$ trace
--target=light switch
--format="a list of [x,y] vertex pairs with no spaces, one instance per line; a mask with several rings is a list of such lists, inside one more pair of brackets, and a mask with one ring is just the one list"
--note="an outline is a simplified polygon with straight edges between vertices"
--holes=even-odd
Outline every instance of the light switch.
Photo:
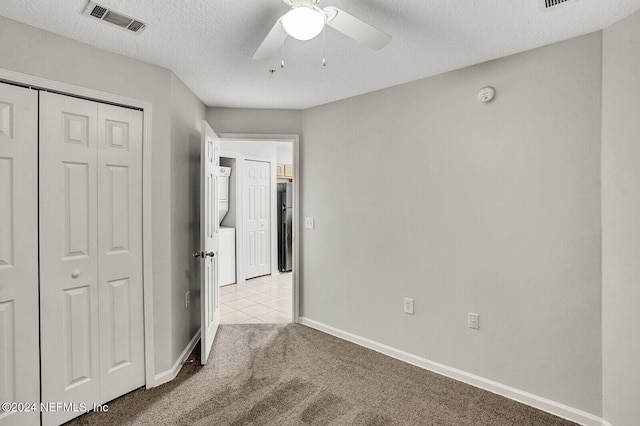
[[315,222],[313,217],[305,217],[305,228],[308,229],[314,229],[315,225],[314,222]]
[[468,316],[468,327],[475,330],[479,330],[479,314],[470,312]]

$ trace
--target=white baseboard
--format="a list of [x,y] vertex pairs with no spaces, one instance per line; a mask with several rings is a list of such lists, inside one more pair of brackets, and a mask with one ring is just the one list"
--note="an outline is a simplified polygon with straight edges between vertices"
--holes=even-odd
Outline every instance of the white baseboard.
[[455,368],[420,357],[386,345],[333,327],[304,317],[299,317],[299,323],[381,353],[405,362],[497,394],[585,426],[612,426],[600,417],[546,398],[529,393]]
[[174,379],[178,374],[183,366],[183,362],[189,355],[193,350],[200,338],[201,332],[199,328],[198,330],[194,335],[187,345],[174,364],[171,368],[155,375],[154,378],[154,382],[151,387],[147,385],[147,388],[155,387],[161,385]]

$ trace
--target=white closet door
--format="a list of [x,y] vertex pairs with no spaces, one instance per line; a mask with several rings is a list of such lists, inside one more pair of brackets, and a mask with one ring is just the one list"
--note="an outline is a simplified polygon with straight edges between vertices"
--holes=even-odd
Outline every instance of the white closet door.
[[[38,301],[37,167],[37,91],[0,83],[0,402],[29,402],[39,404],[39,354]],[[39,411],[33,412],[0,411],[0,425],[39,425]]]
[[[97,103],[49,93],[40,92],[40,156],[39,165],[40,257],[41,362],[42,398],[43,402],[58,402],[75,403],[99,401],[100,356],[99,351],[97,208]],[[61,411],[42,413],[43,425],[59,424],[81,414],[74,411]]]
[[258,161],[244,160],[243,186],[244,246],[245,279],[270,274],[270,238],[271,234],[270,205],[270,163]]
[[[93,408],[93,403],[104,403],[144,384],[144,359],[142,272],[142,162],[142,112],[49,93],[40,93],[40,177],[41,357],[42,399],[46,402],[67,402],[86,405],[87,409]],[[43,424],[59,424],[81,414],[78,410],[42,413]]]
[[98,223],[99,337],[100,345],[100,402],[107,402],[134,389],[144,385],[144,348],[142,259],[142,112],[98,103]]

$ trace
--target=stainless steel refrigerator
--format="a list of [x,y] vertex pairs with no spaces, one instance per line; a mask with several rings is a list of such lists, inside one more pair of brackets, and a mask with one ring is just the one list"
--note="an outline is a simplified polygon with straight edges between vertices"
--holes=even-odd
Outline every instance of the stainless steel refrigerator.
[[280,272],[288,272],[292,270],[292,239],[293,229],[292,225],[293,211],[293,187],[292,183],[278,183],[278,189],[277,193],[278,207],[277,211],[278,215],[278,268]]

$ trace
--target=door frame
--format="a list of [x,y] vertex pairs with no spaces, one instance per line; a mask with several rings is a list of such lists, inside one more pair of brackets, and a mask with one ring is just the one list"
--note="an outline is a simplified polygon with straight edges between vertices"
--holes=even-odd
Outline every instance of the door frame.
[[152,173],[151,151],[152,135],[152,106],[151,102],[105,92],[13,71],[0,68],[0,82],[26,87],[31,89],[47,91],[125,107],[131,107],[142,110],[143,114],[142,165],[142,233],[143,267],[142,271],[143,289],[145,384],[147,388],[155,386],[155,371],[153,320],[152,250]]
[[[293,266],[292,285],[293,323],[298,323],[300,315],[299,309],[300,281],[300,227],[300,201],[299,190],[300,186],[299,153],[299,135],[295,134],[254,134],[232,133],[219,133],[218,135],[221,141],[246,141],[283,142],[292,143],[293,149],[293,160],[294,174],[293,179],[294,201],[293,228]],[[241,161],[245,158],[251,159],[253,158],[241,156]],[[272,168],[277,167],[273,163]]]

